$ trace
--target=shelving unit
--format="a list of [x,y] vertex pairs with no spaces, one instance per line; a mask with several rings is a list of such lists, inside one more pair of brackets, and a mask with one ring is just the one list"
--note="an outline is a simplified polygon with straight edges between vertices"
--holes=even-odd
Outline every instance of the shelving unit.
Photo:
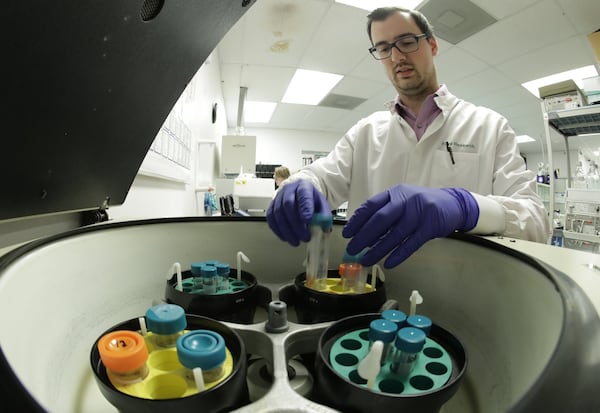
[[575,189],[571,188],[567,190],[566,201],[565,226],[563,230],[564,244],[565,247],[588,251],[596,253],[600,253],[600,190],[586,189]]
[[[600,105],[594,105],[571,109],[549,112],[545,112],[544,102],[542,100],[541,105],[544,118],[544,122],[548,152],[549,171],[554,171],[552,156],[552,145],[550,137],[550,126],[564,137],[567,156],[567,173],[566,186],[562,192],[568,192],[571,185],[571,178],[572,174],[569,153],[569,137],[583,134],[600,133]],[[551,196],[548,201],[549,219],[551,227],[553,227],[553,211],[555,210],[556,196]],[[550,183],[549,194],[561,193],[556,188],[556,179],[551,179]],[[567,212],[565,207],[565,213]]]
[[[600,105],[591,105],[573,109],[562,110],[553,112],[545,113],[544,117],[547,121],[546,123],[563,136],[565,143],[567,153],[569,153],[569,141],[568,137],[584,134],[600,133]],[[567,187],[571,187],[571,167],[569,158],[567,155]],[[547,141],[550,142],[549,135],[549,130],[547,130]],[[549,146],[549,151],[551,150],[551,146]]]

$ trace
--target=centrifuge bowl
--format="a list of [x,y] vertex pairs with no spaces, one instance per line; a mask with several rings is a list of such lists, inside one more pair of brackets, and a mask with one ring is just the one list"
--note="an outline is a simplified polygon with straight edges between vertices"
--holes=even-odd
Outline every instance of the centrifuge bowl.
[[[115,411],[98,390],[89,367],[90,348],[99,334],[114,325],[142,314],[154,302],[164,299],[165,281],[175,261],[185,270],[193,262],[205,259],[233,262],[240,250],[251,260],[243,268],[256,276],[260,284],[271,289],[276,299],[281,288],[292,283],[295,276],[303,271],[304,248],[294,248],[281,242],[271,233],[263,217],[243,218],[184,218],[101,224],[25,244],[0,258],[0,396],[3,402],[17,402],[20,410],[44,410],[56,412],[94,412]],[[398,301],[401,309],[408,310],[408,298],[412,290],[419,290],[425,301],[418,310],[458,338],[468,354],[469,365],[458,392],[443,407],[444,412],[600,412],[600,398],[596,388],[600,370],[600,320],[587,295],[566,275],[526,255],[479,237],[461,235],[431,241],[403,264],[385,272],[387,297]],[[281,343],[288,358],[304,348],[314,348],[323,325],[292,331],[282,340],[256,338],[264,329],[264,320],[257,320],[252,335],[247,331],[253,327],[238,325],[249,351],[260,347],[265,354],[271,353],[266,344]],[[333,410],[306,402],[303,406],[276,399],[285,397],[285,392],[275,391],[239,411],[250,412],[265,411],[312,412]],[[330,259],[332,269],[339,264],[346,242],[341,235],[341,225],[334,225]],[[294,309],[289,308],[290,320],[294,320]]]

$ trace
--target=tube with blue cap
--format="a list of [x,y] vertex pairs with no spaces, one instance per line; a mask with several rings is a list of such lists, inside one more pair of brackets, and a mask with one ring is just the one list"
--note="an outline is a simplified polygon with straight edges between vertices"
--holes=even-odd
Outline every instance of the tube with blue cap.
[[203,265],[201,268],[201,275],[203,291],[204,294],[215,294],[217,291],[217,270],[214,266],[208,265]]
[[147,329],[153,333],[153,343],[159,348],[165,348],[174,347],[178,338],[184,331],[187,326],[187,322],[184,309],[176,304],[160,304],[149,308],[145,314]]
[[218,262],[215,266],[217,271],[218,281],[218,290],[229,290],[229,284],[230,264]]
[[392,344],[393,343],[398,330],[398,326],[394,322],[382,319],[376,319],[370,322],[368,334],[369,342],[369,350],[377,340],[383,342],[383,348],[381,356],[380,364],[385,364],[391,356]]
[[394,373],[403,378],[407,377],[413,369],[417,361],[419,354],[425,345],[426,335],[422,330],[412,327],[404,327],[399,330],[396,336],[395,345],[395,350],[390,370]]
[[226,358],[226,348],[224,339],[219,333],[208,330],[193,330],[180,337],[177,341],[176,346],[178,359],[183,366],[189,369],[189,379],[193,379],[196,383],[199,391],[205,390],[205,383],[219,380],[225,374],[224,365]]

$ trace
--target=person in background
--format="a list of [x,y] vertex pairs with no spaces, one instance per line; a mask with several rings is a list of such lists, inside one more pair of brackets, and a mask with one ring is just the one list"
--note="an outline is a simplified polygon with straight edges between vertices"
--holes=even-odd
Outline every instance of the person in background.
[[283,181],[290,177],[290,172],[288,168],[284,166],[279,166],[274,169],[274,173],[273,177],[275,181],[275,189],[278,189]]
[[294,246],[310,240],[309,224],[313,213],[325,213],[348,200],[348,221],[342,231],[343,236],[350,239],[346,251],[352,255],[364,252],[360,262],[368,267],[387,256],[383,266],[390,268],[401,263],[430,239],[447,236],[456,231],[485,235],[497,234],[544,243],[550,239],[549,216],[535,190],[535,174],[527,169],[518,149],[515,134],[504,117],[489,109],[473,105],[453,95],[444,84],[438,82],[434,60],[438,53],[438,44],[432,28],[423,14],[417,11],[393,7],[375,9],[367,17],[367,30],[372,46],[369,51],[382,65],[397,94],[386,110],[377,112],[357,122],[337,143],[328,156],[321,158],[292,175],[278,190],[268,209],[266,218],[271,229],[280,239]]

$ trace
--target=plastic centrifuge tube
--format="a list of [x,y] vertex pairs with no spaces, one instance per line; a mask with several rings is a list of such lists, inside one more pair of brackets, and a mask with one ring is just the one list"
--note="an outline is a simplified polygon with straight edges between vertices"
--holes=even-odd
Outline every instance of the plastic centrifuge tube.
[[415,314],[410,316],[406,320],[407,325],[421,330],[427,335],[430,333],[432,322],[427,316]]
[[217,291],[217,270],[214,266],[208,265],[203,265],[201,268],[201,275],[203,291],[204,294],[215,294]]
[[193,330],[180,337],[177,341],[177,355],[180,363],[190,370],[187,378],[194,379],[193,373],[194,369],[201,369],[202,375],[203,382],[214,382],[222,378],[225,372],[224,365],[226,358],[226,348],[224,339],[219,333],[209,330]]
[[381,315],[383,319],[393,322],[398,326],[398,330],[406,326],[407,317],[405,313],[399,310],[391,309],[387,309],[382,312]]
[[364,293],[366,290],[366,283],[368,270],[360,264],[360,260],[363,254],[351,255],[347,252],[344,252],[342,263],[340,266],[341,289],[345,292],[351,291],[355,293]]
[[97,345],[101,360],[106,369],[109,380],[116,385],[124,385],[133,384],[141,381],[146,378],[149,372],[146,362],[148,358],[148,351],[143,336],[136,332],[128,330],[117,330],[104,335],[100,339]]
[[398,329],[397,325],[394,322],[382,319],[376,319],[370,322],[368,335],[369,341],[369,350],[376,341],[383,341],[383,348],[380,363],[383,365],[388,361],[391,355],[392,345],[396,336]]
[[204,264],[205,266],[205,262],[196,262],[191,264],[191,271],[193,282],[193,288],[196,289],[201,289],[203,286],[202,287],[201,269]]
[[324,213],[315,213],[311,219],[310,228],[311,238],[307,245],[306,268],[306,286],[315,290],[321,291],[326,289],[327,285],[329,252],[329,240],[332,229],[332,215]]
[[230,265],[226,263],[217,263],[215,266],[217,271],[218,281],[218,290],[229,290],[229,283]]
[[145,316],[147,329],[153,333],[152,339],[155,346],[159,348],[170,348],[175,347],[176,341],[183,333],[187,326],[187,322],[184,309],[178,305],[174,304],[159,304],[147,309]]
[[345,293],[350,292],[358,293],[358,284],[360,275],[362,271],[362,266],[358,263],[341,263],[339,267],[340,283],[341,291]]
[[423,348],[425,343],[426,337],[425,333],[421,330],[413,327],[404,327],[397,332],[395,343],[395,350],[390,368],[391,371],[397,375],[404,378],[408,376],[413,369],[417,361],[419,354]]

